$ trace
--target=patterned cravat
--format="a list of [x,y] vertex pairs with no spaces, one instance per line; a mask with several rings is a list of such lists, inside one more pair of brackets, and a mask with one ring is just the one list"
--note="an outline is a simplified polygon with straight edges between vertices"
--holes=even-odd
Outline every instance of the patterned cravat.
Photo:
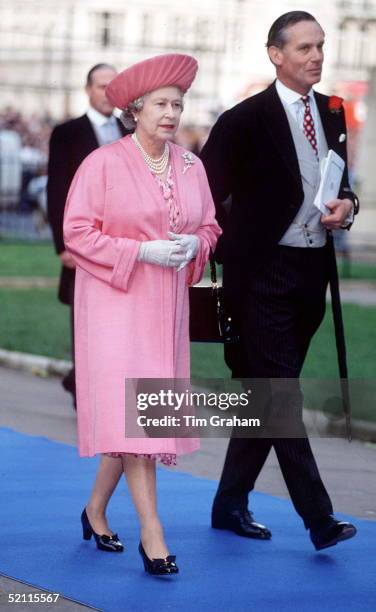
[[301,98],[305,106],[304,118],[303,123],[303,129],[304,133],[312,147],[318,159],[318,151],[316,134],[313,119],[311,112],[309,100],[309,96],[307,95]]
[[178,206],[174,196],[174,182],[172,176],[172,166],[170,165],[168,170],[168,174],[166,180],[162,181],[157,175],[154,175],[161,190],[164,198],[167,203],[168,208],[169,220],[169,225],[171,230],[175,231],[179,223],[179,219],[180,215]]

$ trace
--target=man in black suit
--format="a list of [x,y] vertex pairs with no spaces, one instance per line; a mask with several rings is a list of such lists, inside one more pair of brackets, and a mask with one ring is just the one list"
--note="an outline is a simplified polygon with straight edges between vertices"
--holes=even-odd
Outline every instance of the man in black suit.
[[[88,96],[89,106],[87,113],[80,117],[66,122],[55,127],[51,135],[49,153],[47,195],[48,216],[52,231],[56,251],[61,261],[62,265],[58,295],[60,301],[71,306],[72,352],[72,359],[74,365],[73,318],[75,267],[74,259],[65,249],[63,238],[63,220],[65,203],[71,182],[77,169],[85,157],[98,147],[120,138],[127,133],[123,125],[113,115],[113,107],[106,98],[105,93],[106,86],[117,74],[115,68],[107,64],[101,63],[92,67],[87,76],[85,89]],[[74,366],[62,381],[63,387],[72,394],[75,406],[75,375]]]
[[[349,228],[357,209],[357,199],[350,189],[346,165],[338,198],[328,205],[328,214],[322,215],[313,203],[320,180],[319,162],[331,148],[346,161],[346,125],[342,106],[335,112],[331,112],[328,97],[312,91],[312,85],[320,81],[323,59],[324,32],[312,15],[300,11],[294,11],[281,16],[270,28],[267,45],[269,57],[276,69],[277,80],[264,91],[242,102],[226,112],[218,119],[201,154],[205,165],[223,232],[216,251],[218,261],[223,263],[223,280],[227,298],[239,325],[241,345],[226,347],[226,358],[235,377],[266,380],[283,378],[299,385],[298,380],[310,342],[324,315],[326,290],[334,253],[330,229]],[[320,476],[308,439],[303,436],[299,438],[231,438],[212,512],[212,527],[234,531],[241,536],[268,539],[272,536],[266,527],[255,522],[248,508],[248,496],[273,445],[276,452],[283,475],[296,510],[302,518],[316,549],[327,548],[356,534],[354,525],[334,519],[331,502]]]

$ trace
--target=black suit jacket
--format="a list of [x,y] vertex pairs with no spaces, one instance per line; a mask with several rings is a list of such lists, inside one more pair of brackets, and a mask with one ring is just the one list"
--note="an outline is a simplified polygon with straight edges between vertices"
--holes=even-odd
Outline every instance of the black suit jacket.
[[[99,147],[95,132],[86,114],[78,118],[68,121],[55,127],[51,135],[49,150],[47,201],[48,217],[52,230],[55,249],[58,254],[65,250],[63,238],[63,220],[65,203],[71,182],[77,169],[86,156]],[[60,279],[59,292],[59,299],[64,303],[70,304],[70,288],[74,281],[75,271],[63,266]],[[118,121],[121,132],[124,136],[128,132],[122,124]]]
[[[274,83],[264,91],[247,99],[222,114],[213,128],[201,154],[207,173],[216,207],[218,220],[224,231],[217,244],[216,257],[230,273],[225,275],[233,288],[238,287],[268,261],[281,238],[293,220],[303,202],[304,196],[298,160],[286,113]],[[356,199],[349,186],[347,164],[346,141],[340,142],[340,134],[347,134],[343,108],[339,113],[329,112],[327,95],[314,93],[329,148],[333,149],[346,161],[346,165],[339,196]]]

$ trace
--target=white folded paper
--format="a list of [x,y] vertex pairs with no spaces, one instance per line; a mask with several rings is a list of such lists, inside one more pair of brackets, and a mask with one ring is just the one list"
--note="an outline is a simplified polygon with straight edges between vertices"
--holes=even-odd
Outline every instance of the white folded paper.
[[328,155],[321,161],[321,179],[318,191],[314,200],[314,204],[323,214],[327,215],[329,211],[325,204],[337,199],[345,165],[344,160],[336,153],[332,150],[329,150]]

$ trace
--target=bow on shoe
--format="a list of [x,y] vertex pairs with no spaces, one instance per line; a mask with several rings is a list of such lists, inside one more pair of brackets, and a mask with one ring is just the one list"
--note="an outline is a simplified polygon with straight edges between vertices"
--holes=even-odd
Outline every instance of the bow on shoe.
[[165,558],[160,558],[150,559],[146,554],[141,541],[140,541],[138,549],[143,561],[145,571],[150,574],[155,575],[164,575],[177,574],[179,570],[175,562],[177,556],[173,555],[169,555]]
[[100,543],[106,547],[110,547],[114,550],[122,549],[124,547],[123,546],[118,537],[118,534],[114,534],[110,536],[104,534],[99,537],[99,539]]
[[175,562],[177,556],[173,555],[168,555],[165,559],[161,558],[152,559],[151,564],[152,562],[152,573],[156,574],[177,573],[178,569]]

